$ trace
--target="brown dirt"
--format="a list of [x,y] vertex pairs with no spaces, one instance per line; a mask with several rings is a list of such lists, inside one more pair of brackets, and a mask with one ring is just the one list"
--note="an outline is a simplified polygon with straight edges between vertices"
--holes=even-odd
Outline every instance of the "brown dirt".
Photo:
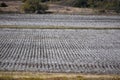
[[[93,9],[85,8],[78,8],[72,7],[64,6],[53,4],[49,4],[49,10],[46,11],[57,14],[93,14],[94,12],[94,10]],[[5,12],[15,12],[19,13],[20,12],[20,8],[22,4],[22,2],[20,1],[3,1],[9,6],[7,7],[0,7],[0,11]],[[1,0],[0,3],[2,2]]]
[[[9,6],[7,7],[0,7],[0,11],[3,12],[20,12],[20,7],[22,4],[22,2],[20,1],[3,1]],[[2,2],[1,0],[0,3]]]
[[64,6],[54,4],[50,4],[49,6],[49,10],[47,10],[54,13],[58,13],[62,14],[60,13],[65,14],[94,14],[94,10],[89,8],[78,8],[74,7]]

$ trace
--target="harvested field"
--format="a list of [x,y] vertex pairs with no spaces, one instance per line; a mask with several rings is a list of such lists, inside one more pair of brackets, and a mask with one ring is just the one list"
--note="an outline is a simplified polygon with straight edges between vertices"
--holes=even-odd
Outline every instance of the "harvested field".
[[41,15],[29,14],[1,14],[0,17],[0,25],[14,25],[29,26],[55,26],[59,27],[60,26],[71,27],[75,28],[73,27],[77,27],[79,28],[84,27],[84,28],[86,27],[91,28],[89,27],[100,28],[120,28],[120,16],[109,16],[93,15],[61,15],[57,14],[57,15],[52,14],[48,14],[44,15],[46,14]]
[[120,74],[120,30],[80,30],[68,29],[70,30],[48,29],[0,29],[0,70],[5,71],[26,71],[47,72],[70,72],[77,73],[77,72],[81,73],[102,74]]

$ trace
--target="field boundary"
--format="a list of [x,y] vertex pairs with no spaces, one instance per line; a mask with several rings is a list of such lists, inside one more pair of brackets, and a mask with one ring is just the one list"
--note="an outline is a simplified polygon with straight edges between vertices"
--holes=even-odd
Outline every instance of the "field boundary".
[[26,25],[28,26],[24,25],[23,26],[21,25],[0,25],[0,28],[4,28],[17,29],[84,29],[82,30],[86,29],[99,30],[114,30],[112,29],[116,30],[120,30],[120,27],[77,27],[63,26],[30,26]]
[[33,80],[31,79],[40,80],[55,80],[53,79],[57,80],[56,78],[58,78],[58,80],[67,80],[71,79],[69,80],[75,80],[73,79],[78,80],[102,80],[100,79],[109,80],[119,80],[120,78],[120,76],[118,75],[99,75],[85,74],[80,74],[66,73],[42,73],[36,72],[38,73],[32,72],[0,72],[0,80],[4,78],[6,78],[3,80],[7,80],[11,79],[9,80],[13,79],[18,80],[16,79],[20,80],[19,79],[27,80],[25,79],[29,80],[27,79]]

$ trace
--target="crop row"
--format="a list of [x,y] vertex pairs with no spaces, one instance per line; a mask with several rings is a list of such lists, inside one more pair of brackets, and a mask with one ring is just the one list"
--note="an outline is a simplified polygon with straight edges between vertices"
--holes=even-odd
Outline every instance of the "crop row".
[[50,14],[52,15],[48,14],[44,15],[23,14],[1,14],[0,17],[0,25],[27,25],[36,26],[34,25],[39,26],[59,26],[74,27],[108,27],[106,28],[115,27],[120,27],[120,16],[105,16],[89,15],[86,16],[82,15],[54,15]]
[[0,70],[19,71],[33,71],[54,72],[70,72],[91,73],[103,73],[108,74],[106,73],[113,74],[120,74],[120,34],[119,36],[120,32],[119,30],[70,30],[58,30],[54,29],[50,30],[44,29],[41,30],[37,29],[0,29]]

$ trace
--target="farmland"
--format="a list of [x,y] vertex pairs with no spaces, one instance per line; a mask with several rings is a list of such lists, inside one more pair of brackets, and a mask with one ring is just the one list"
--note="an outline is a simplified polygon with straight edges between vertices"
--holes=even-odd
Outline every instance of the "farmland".
[[119,30],[85,30],[63,29],[0,29],[0,70],[3,71],[26,71],[47,72],[64,72],[69,73],[67,72],[77,73],[81,73],[102,74],[120,74],[120,34],[119,36],[120,32]]
[[73,73],[94,74],[112,74],[110,75],[116,74],[120,75],[120,16],[114,15],[75,15],[53,14],[40,14],[42,15],[34,14],[0,14],[0,71],[0,75],[4,74],[4,72],[28,72],[35,72],[42,73],[40,72],[59,73]]
[[[35,0],[30,0],[35,2],[26,2],[24,3],[20,0],[1,0],[0,3],[0,80],[120,80],[120,1],[118,0],[109,2],[109,0],[57,0],[59,2],[55,2],[56,0],[51,0],[40,6],[40,3]],[[45,8],[45,4],[48,5],[48,10],[45,9],[45,12],[41,12],[41,7]],[[86,6],[82,2],[87,1]],[[7,5],[6,7],[3,7],[3,3]],[[27,6],[27,12],[25,8],[25,6]],[[77,3],[79,3],[78,5],[77,7]],[[31,10],[33,11],[31,14]],[[40,10],[40,14],[38,14]],[[42,1],[44,0],[39,0]],[[30,15],[29,13],[30,10]]]
[[58,27],[63,26],[68,28],[71,27],[76,28],[74,27],[78,28],[82,28],[80,27],[85,28],[85,27],[89,28],[93,27],[94,28],[120,28],[120,16],[113,16],[97,15],[69,15],[55,14],[57,15],[53,14],[45,14],[41,15],[29,14],[1,14],[0,17],[0,25],[14,25],[19,26],[17,25],[22,26],[49,26],[47,27],[52,26],[54,26],[58,28]]

